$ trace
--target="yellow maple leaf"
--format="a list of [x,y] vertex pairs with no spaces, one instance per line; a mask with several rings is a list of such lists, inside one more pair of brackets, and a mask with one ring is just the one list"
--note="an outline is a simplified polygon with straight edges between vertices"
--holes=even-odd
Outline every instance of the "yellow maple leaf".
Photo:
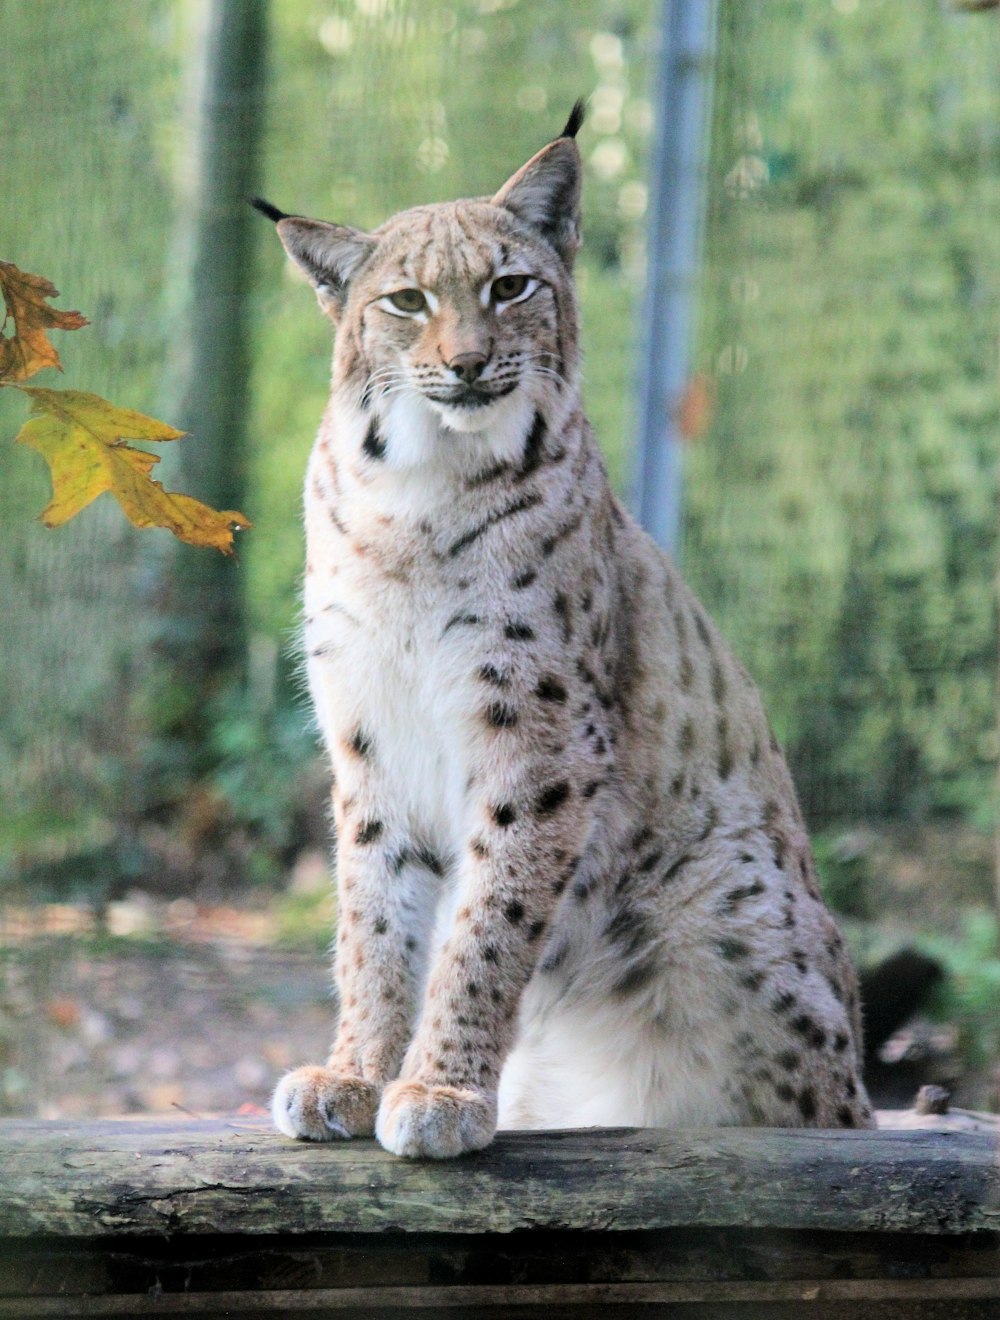
[[19,387],[31,397],[34,416],[22,428],[15,440],[40,452],[50,467],[54,496],[40,517],[48,528],[64,524],[105,491],[112,493],[131,522],[139,528],[165,527],[183,541],[196,546],[211,547],[232,555],[234,530],[250,528],[250,522],[237,511],[217,511],[190,496],[169,492],[149,475],[160,457],[126,444],[126,439],[162,442],[180,439],[185,433],[136,411],[117,407],[98,396],[80,391]]
[[[58,354],[48,338],[47,331],[52,329],[71,330],[80,328],[90,323],[77,311],[58,311],[48,306],[46,300],[58,296],[58,291],[46,278],[21,271],[12,263],[0,261],[0,286],[5,306],[5,317],[0,332],[0,382],[13,383],[27,379],[45,367],[62,368]],[[14,334],[10,336],[2,333],[8,319],[14,321]]]

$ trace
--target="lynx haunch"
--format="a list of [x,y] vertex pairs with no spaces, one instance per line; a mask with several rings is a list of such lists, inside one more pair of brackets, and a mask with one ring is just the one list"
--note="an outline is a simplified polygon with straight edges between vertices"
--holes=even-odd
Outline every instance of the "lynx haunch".
[[306,476],[305,636],[311,696],[333,768],[339,904],[335,962],[340,1015],[329,1061],[288,1073],[274,1093],[274,1121],[289,1136],[320,1140],[372,1134],[398,1155],[448,1157],[486,1145],[499,1126],[674,1125],[872,1126],[872,1113],[859,1076],[860,1024],[855,974],[820,894],[793,786],[753,685],[672,565],[613,496],[581,402],[577,305],[571,271],[579,240],[581,106],[561,133],[490,197],[413,208],[369,232],[288,215],[260,202],[336,328],[332,390]]

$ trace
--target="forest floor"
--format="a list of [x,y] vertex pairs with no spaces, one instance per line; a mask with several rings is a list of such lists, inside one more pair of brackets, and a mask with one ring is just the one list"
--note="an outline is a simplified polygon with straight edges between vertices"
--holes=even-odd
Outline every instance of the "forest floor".
[[[288,892],[238,904],[200,902],[193,898],[157,899],[138,891],[98,912],[82,905],[56,904],[0,909],[0,1116],[68,1118],[178,1112],[194,1115],[264,1111],[275,1082],[288,1067],[322,1060],[331,1040],[334,1012],[327,952],[333,915],[324,860],[312,856],[299,867]],[[894,1088],[875,1099],[881,1106],[904,1107],[923,1081],[947,1084],[956,1104],[975,1109],[1000,1108],[1000,1072],[996,1060],[971,1064],[961,1059],[955,1023],[918,1019],[890,1042],[890,1052],[909,1065],[896,1071]],[[864,945],[876,950],[898,940],[899,911],[916,905],[931,928],[955,923],[955,890],[947,897],[925,872],[940,874],[936,850],[925,837],[903,862],[875,849],[889,918],[864,923]],[[970,881],[968,899],[983,899],[982,882]],[[912,864],[915,854],[930,862],[929,868]],[[953,840],[948,853],[954,868],[956,854]]]
[[287,912],[279,903],[270,909],[200,905],[185,899],[163,904],[138,896],[110,906],[99,929],[92,911],[64,904],[0,914],[0,1115],[47,1118],[90,1117],[180,1111],[196,1115],[263,1111],[277,1078],[290,1066],[323,1059],[331,1040],[334,1013],[324,928],[287,948]]

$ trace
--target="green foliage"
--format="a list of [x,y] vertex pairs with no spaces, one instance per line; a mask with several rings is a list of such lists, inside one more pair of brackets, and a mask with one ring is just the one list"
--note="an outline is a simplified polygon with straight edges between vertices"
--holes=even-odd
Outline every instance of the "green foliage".
[[973,1067],[989,1063],[1000,1057],[1000,936],[996,914],[980,908],[964,914],[961,938],[955,940],[932,935],[924,935],[919,942],[926,952],[939,959],[947,971],[946,979],[933,1004],[934,1015],[959,1027],[962,1056]]
[[812,841],[813,851],[824,899],[835,912],[851,918],[862,919],[874,916],[872,900],[872,878],[868,855],[867,839],[852,831],[827,830],[814,834]]
[[303,893],[286,893],[275,899],[270,909],[276,921],[276,941],[281,946],[324,953],[329,949],[335,924],[335,901],[331,887]]
[[[723,4],[699,360],[718,385],[714,427],[687,457],[685,570],[762,686],[813,820],[948,811],[990,825],[994,719],[997,409],[995,344],[1000,315],[1000,161],[1000,26],[990,17],[958,16],[936,0],[844,6],[776,0],[768,5]],[[582,289],[587,404],[619,489],[628,484],[643,238],[642,193],[651,118],[653,29],[660,7],[649,0],[365,0],[286,0],[273,4],[267,137],[261,190],[284,208],[365,225],[418,202],[492,190],[560,126],[577,95],[591,96],[591,116],[579,139],[587,164]],[[176,239],[188,200],[191,138],[185,77],[202,40],[198,8],[173,0],[135,0],[111,28],[97,0],[47,0],[48,24],[16,0],[0,0],[5,45],[3,234],[19,265],[51,273],[70,306],[86,306],[94,327],[66,348],[67,370],[127,405],[173,415],[172,367],[186,349],[177,316],[191,256]],[[138,772],[172,789],[183,776],[167,731],[184,710],[159,711],[145,746],[124,698],[149,679],[149,620],[157,613],[156,568],[96,505],[53,538],[24,519],[46,494],[29,455],[10,453],[0,487],[0,577],[9,587],[0,637],[3,713],[0,723],[0,867],[65,868],[66,886],[140,863],[111,845]],[[330,332],[262,222],[251,298],[254,323],[249,511],[257,530],[241,552],[252,639],[278,645],[296,625],[302,550],[299,503],[305,461],[327,394]],[[300,713],[249,694],[220,701],[209,788],[239,830],[262,845],[261,874],[276,875],[301,831],[297,795],[314,753]],[[837,903],[861,911],[866,889],[842,859],[820,857]],[[0,431],[17,428],[0,398]]]
[[854,8],[778,3],[764,7],[725,5],[711,179],[704,363],[718,375],[719,408],[713,433],[688,459],[686,569],[761,684],[812,819],[959,810],[982,819],[991,796],[994,724],[997,400],[996,334],[1000,313],[1000,229],[987,220],[1000,206],[1000,26],[929,3]]
[[260,709],[241,691],[224,694],[216,704],[207,754],[213,767],[204,784],[220,803],[227,828],[242,832],[252,841],[245,878],[248,883],[271,883],[280,880],[291,859],[306,841],[303,825],[303,808],[309,795],[309,783],[316,756],[316,744],[308,729],[304,709],[293,705]]

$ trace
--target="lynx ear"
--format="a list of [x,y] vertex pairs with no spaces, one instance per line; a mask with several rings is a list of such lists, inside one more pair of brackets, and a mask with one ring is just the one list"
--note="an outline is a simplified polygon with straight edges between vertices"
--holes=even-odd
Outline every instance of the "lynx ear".
[[286,214],[261,199],[254,198],[250,204],[275,221],[278,235],[287,253],[305,273],[316,290],[322,309],[335,317],[343,307],[348,282],[374,249],[375,241],[368,233],[348,227]]
[[577,101],[561,136],[540,151],[507,181],[492,199],[494,205],[503,207],[534,228],[555,248],[567,266],[571,266],[580,244],[580,205],[582,164],[580,154],[574,138],[583,120],[584,109],[582,101]]

